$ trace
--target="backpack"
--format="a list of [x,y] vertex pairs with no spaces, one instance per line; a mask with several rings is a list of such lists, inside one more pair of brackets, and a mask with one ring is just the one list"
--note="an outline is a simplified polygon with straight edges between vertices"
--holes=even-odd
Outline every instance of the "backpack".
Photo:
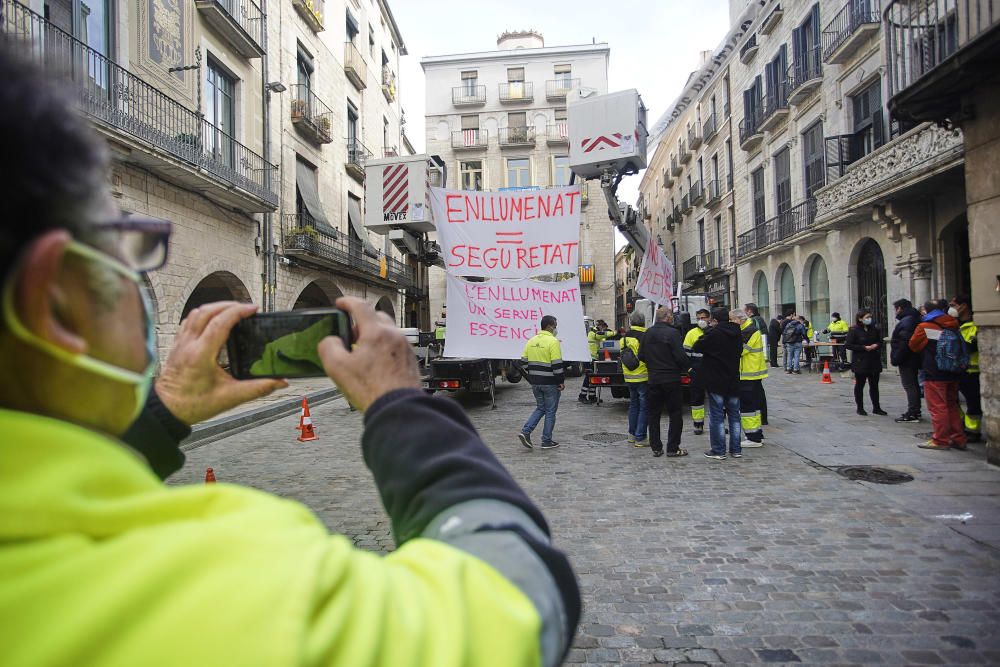
[[969,357],[965,342],[955,330],[942,328],[940,337],[937,341],[935,355],[935,364],[941,372],[961,373],[969,366]]
[[637,370],[640,366],[640,362],[635,353],[629,345],[623,345],[620,357],[622,363],[624,367],[631,371]]
[[793,322],[786,325],[783,336],[783,342],[787,344],[795,344],[801,342],[805,337],[802,332],[803,327],[800,322]]

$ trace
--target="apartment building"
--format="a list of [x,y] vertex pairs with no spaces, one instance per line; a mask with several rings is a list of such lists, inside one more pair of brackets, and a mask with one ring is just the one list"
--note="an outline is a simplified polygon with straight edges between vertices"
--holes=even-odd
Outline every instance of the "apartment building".
[[[581,89],[606,94],[610,48],[604,43],[547,47],[541,34],[529,31],[505,33],[499,37],[495,51],[425,57],[421,61],[426,81],[426,151],[441,156],[448,168],[448,187],[475,190],[520,189],[567,185],[570,178],[566,99],[570,91]],[[589,199],[602,196],[598,184],[585,182],[581,226],[580,274],[585,314],[614,322],[614,240],[605,205]],[[434,269],[431,278],[431,303],[434,314],[440,313],[445,302],[444,270]]]
[[126,2],[122,0],[0,0],[0,33],[22,41],[25,51],[54,72],[68,77],[80,93],[80,106],[109,144],[114,159],[110,185],[123,211],[166,219],[174,222],[169,265],[146,276],[146,291],[155,308],[160,354],[165,355],[184,316],[200,304],[224,298],[256,303],[266,310],[325,305],[341,294],[359,295],[399,318],[406,289],[413,290],[414,265],[366,233],[356,205],[363,200],[363,162],[370,152],[396,151],[404,144],[396,75],[405,47],[385,2],[324,3],[320,0],[215,0]]
[[[881,34],[883,4],[878,0],[753,2],[731,1],[732,28],[726,38],[692,79],[666,117],[655,163],[692,150],[687,127],[700,128],[701,145],[682,163],[665,194],[682,205],[661,227],[665,249],[676,243],[683,279],[694,289],[713,278],[713,264],[728,264],[733,303],[757,302],[766,318],[793,310],[824,326],[831,310],[849,317],[859,308],[870,308],[886,335],[892,325],[891,301],[904,296],[916,301],[969,289],[968,224],[966,218],[961,131],[904,122],[888,112],[884,44]],[[698,224],[709,216],[692,201],[710,199],[695,183],[705,177],[705,110],[720,80],[729,82],[731,101],[732,186],[729,230],[723,215],[720,240],[713,249],[714,220],[703,235]],[[722,262],[705,256],[722,244]],[[654,191],[651,178],[643,190],[644,197]]]
[[[630,325],[629,318],[633,310],[634,301],[638,298],[635,289],[642,257],[631,245],[625,245],[616,252],[614,260],[615,274],[615,312],[614,329],[628,329]],[[653,324],[647,321],[647,327]]]

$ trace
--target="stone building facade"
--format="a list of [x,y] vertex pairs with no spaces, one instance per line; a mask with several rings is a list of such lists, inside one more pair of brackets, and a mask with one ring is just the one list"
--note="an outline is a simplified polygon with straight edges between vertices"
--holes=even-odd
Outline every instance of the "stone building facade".
[[[32,53],[54,72],[69,75],[80,92],[81,107],[108,142],[113,158],[111,189],[124,212],[171,220],[174,229],[167,266],[147,275],[147,293],[155,307],[160,355],[164,357],[185,314],[202,303],[226,298],[256,303],[265,311],[326,305],[341,294],[358,295],[401,320],[406,292],[416,295],[414,261],[404,257],[364,230],[362,218],[352,225],[351,195],[363,202],[363,164],[368,155],[403,150],[402,113],[398,99],[399,58],[407,52],[387,4],[304,0],[163,1],[159,0],[0,0],[4,18],[2,32],[33,44]],[[314,179],[302,192],[304,175]]]
[[[577,88],[607,94],[609,48],[607,44],[546,47],[542,36],[532,31],[502,34],[494,51],[426,57],[420,61],[425,73],[427,153],[441,156],[448,168],[448,187],[487,190],[540,187],[570,184],[569,149],[566,115],[566,95]],[[591,198],[603,197],[597,182],[584,182],[584,205],[582,209],[580,263],[592,267],[593,282],[584,282],[586,271],[580,271],[585,315],[614,322],[614,239],[605,206]],[[437,317],[445,302],[445,275],[442,269],[431,270],[431,310]]]
[[[969,253],[963,172],[964,158],[962,131],[904,122],[889,113],[885,47],[881,35],[880,3],[874,0],[747,2],[732,0],[733,25],[722,44],[706,59],[655,131],[660,140],[653,161],[660,169],[658,185],[651,174],[643,182],[642,195],[655,225],[658,216],[665,250],[675,247],[681,276],[693,290],[722,288],[718,277],[727,275],[731,304],[758,303],[765,317],[795,311],[813,321],[818,331],[827,325],[831,311],[839,311],[849,322],[860,308],[872,309],[885,334],[892,330],[892,301],[904,297],[920,303],[928,297],[945,298],[969,289]],[[712,96],[727,82],[731,104],[728,136],[732,150],[732,178],[712,210],[712,188],[695,186],[701,179],[715,179],[714,170],[698,169],[719,154],[729,160],[718,139],[707,140]],[[680,155],[672,184],[663,189],[663,169],[669,173]]]

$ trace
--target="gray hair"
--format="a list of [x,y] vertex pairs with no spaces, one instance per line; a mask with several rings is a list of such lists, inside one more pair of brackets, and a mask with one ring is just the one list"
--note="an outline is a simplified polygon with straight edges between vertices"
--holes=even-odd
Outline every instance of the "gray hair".
[[631,325],[638,326],[645,326],[645,317],[643,313],[639,312],[635,312],[630,316],[630,321]]
[[663,306],[659,306],[656,311],[656,322],[664,322],[671,323],[673,319],[673,314],[669,307]]
[[744,310],[740,309],[732,309],[729,313],[730,322],[734,320],[741,324],[747,320],[748,318]]

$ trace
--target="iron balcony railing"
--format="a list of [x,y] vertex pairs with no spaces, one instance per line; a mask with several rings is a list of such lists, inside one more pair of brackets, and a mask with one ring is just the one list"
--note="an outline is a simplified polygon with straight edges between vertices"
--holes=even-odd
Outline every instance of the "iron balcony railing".
[[682,166],[680,165],[676,156],[671,156],[670,161],[671,165],[670,170],[671,175],[675,177],[680,175],[682,172]]
[[[282,236],[283,246],[286,252],[300,252],[321,260],[328,264],[340,265],[347,269],[395,283],[400,289],[415,285],[413,270],[405,264],[389,256],[379,257],[365,251],[365,247],[361,241],[336,231],[332,234],[319,228],[309,214],[287,214],[282,216]],[[386,274],[383,279],[381,263],[384,259],[386,266]]]
[[486,85],[466,85],[452,88],[452,98],[454,106],[471,106],[482,105],[486,103]]
[[294,84],[290,86],[291,92],[291,121],[299,126],[304,126],[318,143],[332,143],[331,131],[333,114],[331,109],[311,91],[310,87],[304,84]]
[[392,102],[395,100],[397,91],[396,82],[396,75],[387,65],[382,67],[381,87],[384,95],[388,102]]
[[292,4],[294,8],[307,23],[314,32],[321,32],[324,28],[324,0],[292,0]]
[[0,33],[13,38],[34,60],[75,85],[82,110],[101,124],[151,145],[194,167],[201,169],[229,185],[237,187],[272,205],[278,204],[278,196],[273,187],[273,174],[277,166],[268,162],[206,119],[60,29],[15,0],[0,0]]
[[698,180],[693,182],[690,189],[690,200],[693,206],[702,203],[704,200],[704,189],[702,181]]
[[692,150],[698,148],[702,142],[702,136],[697,123],[688,128],[687,134],[688,138],[688,145]]
[[[263,49],[264,16],[258,3],[251,0],[207,0],[211,4],[225,12],[231,22],[235,24],[258,49]],[[206,0],[201,0],[197,4],[200,9]]]
[[820,50],[818,46],[813,49],[801,53],[798,61],[792,63],[789,67],[787,73],[789,93],[793,94],[798,89],[804,84],[822,77],[822,62],[820,56]]
[[739,54],[740,60],[744,62],[747,55],[752,49],[755,54],[757,47],[757,38],[755,33],[741,46]]
[[365,89],[367,86],[367,65],[361,52],[352,42],[345,42],[344,63],[345,74],[351,79],[357,89]]
[[880,8],[880,0],[848,0],[844,6],[823,30],[821,37],[823,52],[823,60],[828,62],[837,50],[850,39],[853,34],[866,24],[877,24],[881,23]]
[[347,145],[347,155],[346,164],[353,167],[363,169],[368,160],[373,158],[373,153],[362,143],[356,139],[352,140],[349,139]]
[[674,223],[679,223],[682,221],[683,213],[680,205],[675,205],[673,208],[673,213],[672,218]]
[[762,120],[762,114],[759,107],[750,111],[739,123],[739,133],[741,145],[745,143],[752,137],[760,133],[759,127]]
[[451,144],[453,149],[481,149],[486,148],[488,141],[488,131],[477,129],[466,129],[466,130],[453,131]]
[[691,200],[689,194],[682,194],[680,202],[680,208],[683,213],[689,212],[692,208]]
[[778,243],[808,229],[814,224],[816,215],[816,205],[814,199],[807,199],[799,204],[741,234],[737,238],[737,257],[743,257]]
[[708,196],[707,203],[711,204],[717,202],[722,196],[721,186],[720,181],[716,179],[708,182],[707,190]]
[[533,100],[533,82],[522,82],[507,82],[498,84],[499,96],[500,101],[508,103],[517,102],[529,102]]
[[[1000,0],[891,0],[886,10],[884,27],[886,38],[890,97],[895,96],[929,75],[1000,23]],[[957,67],[953,69],[956,79],[961,79],[965,72]],[[982,58],[988,58],[989,51],[984,51]]]
[[535,135],[536,129],[534,126],[521,126],[519,127],[507,127],[499,129],[499,145],[504,146],[521,145],[534,144],[536,139]]
[[547,125],[546,135],[548,142],[559,143],[568,142],[568,125],[566,121],[560,121],[556,123]]
[[679,159],[682,164],[686,164],[691,159],[692,155],[690,148],[686,141],[682,140],[680,141],[678,150],[679,154]]
[[781,110],[788,110],[789,106],[788,99],[788,82],[785,80],[778,83],[773,89],[768,91],[764,98],[763,107],[761,115],[761,123],[765,122]]
[[695,255],[684,261],[682,268],[683,279],[688,280],[721,268],[724,265],[719,261],[725,259],[725,251],[712,250],[708,252]]
[[581,82],[580,78],[560,78],[546,81],[546,95],[547,99],[562,99],[566,97],[570,91],[575,89],[580,88]]
[[723,108],[723,119],[729,118],[730,116],[731,110],[731,106],[729,102],[728,101],[724,103]]
[[703,134],[706,141],[710,140],[717,132],[717,123],[716,116],[713,112],[705,119],[703,126]]

